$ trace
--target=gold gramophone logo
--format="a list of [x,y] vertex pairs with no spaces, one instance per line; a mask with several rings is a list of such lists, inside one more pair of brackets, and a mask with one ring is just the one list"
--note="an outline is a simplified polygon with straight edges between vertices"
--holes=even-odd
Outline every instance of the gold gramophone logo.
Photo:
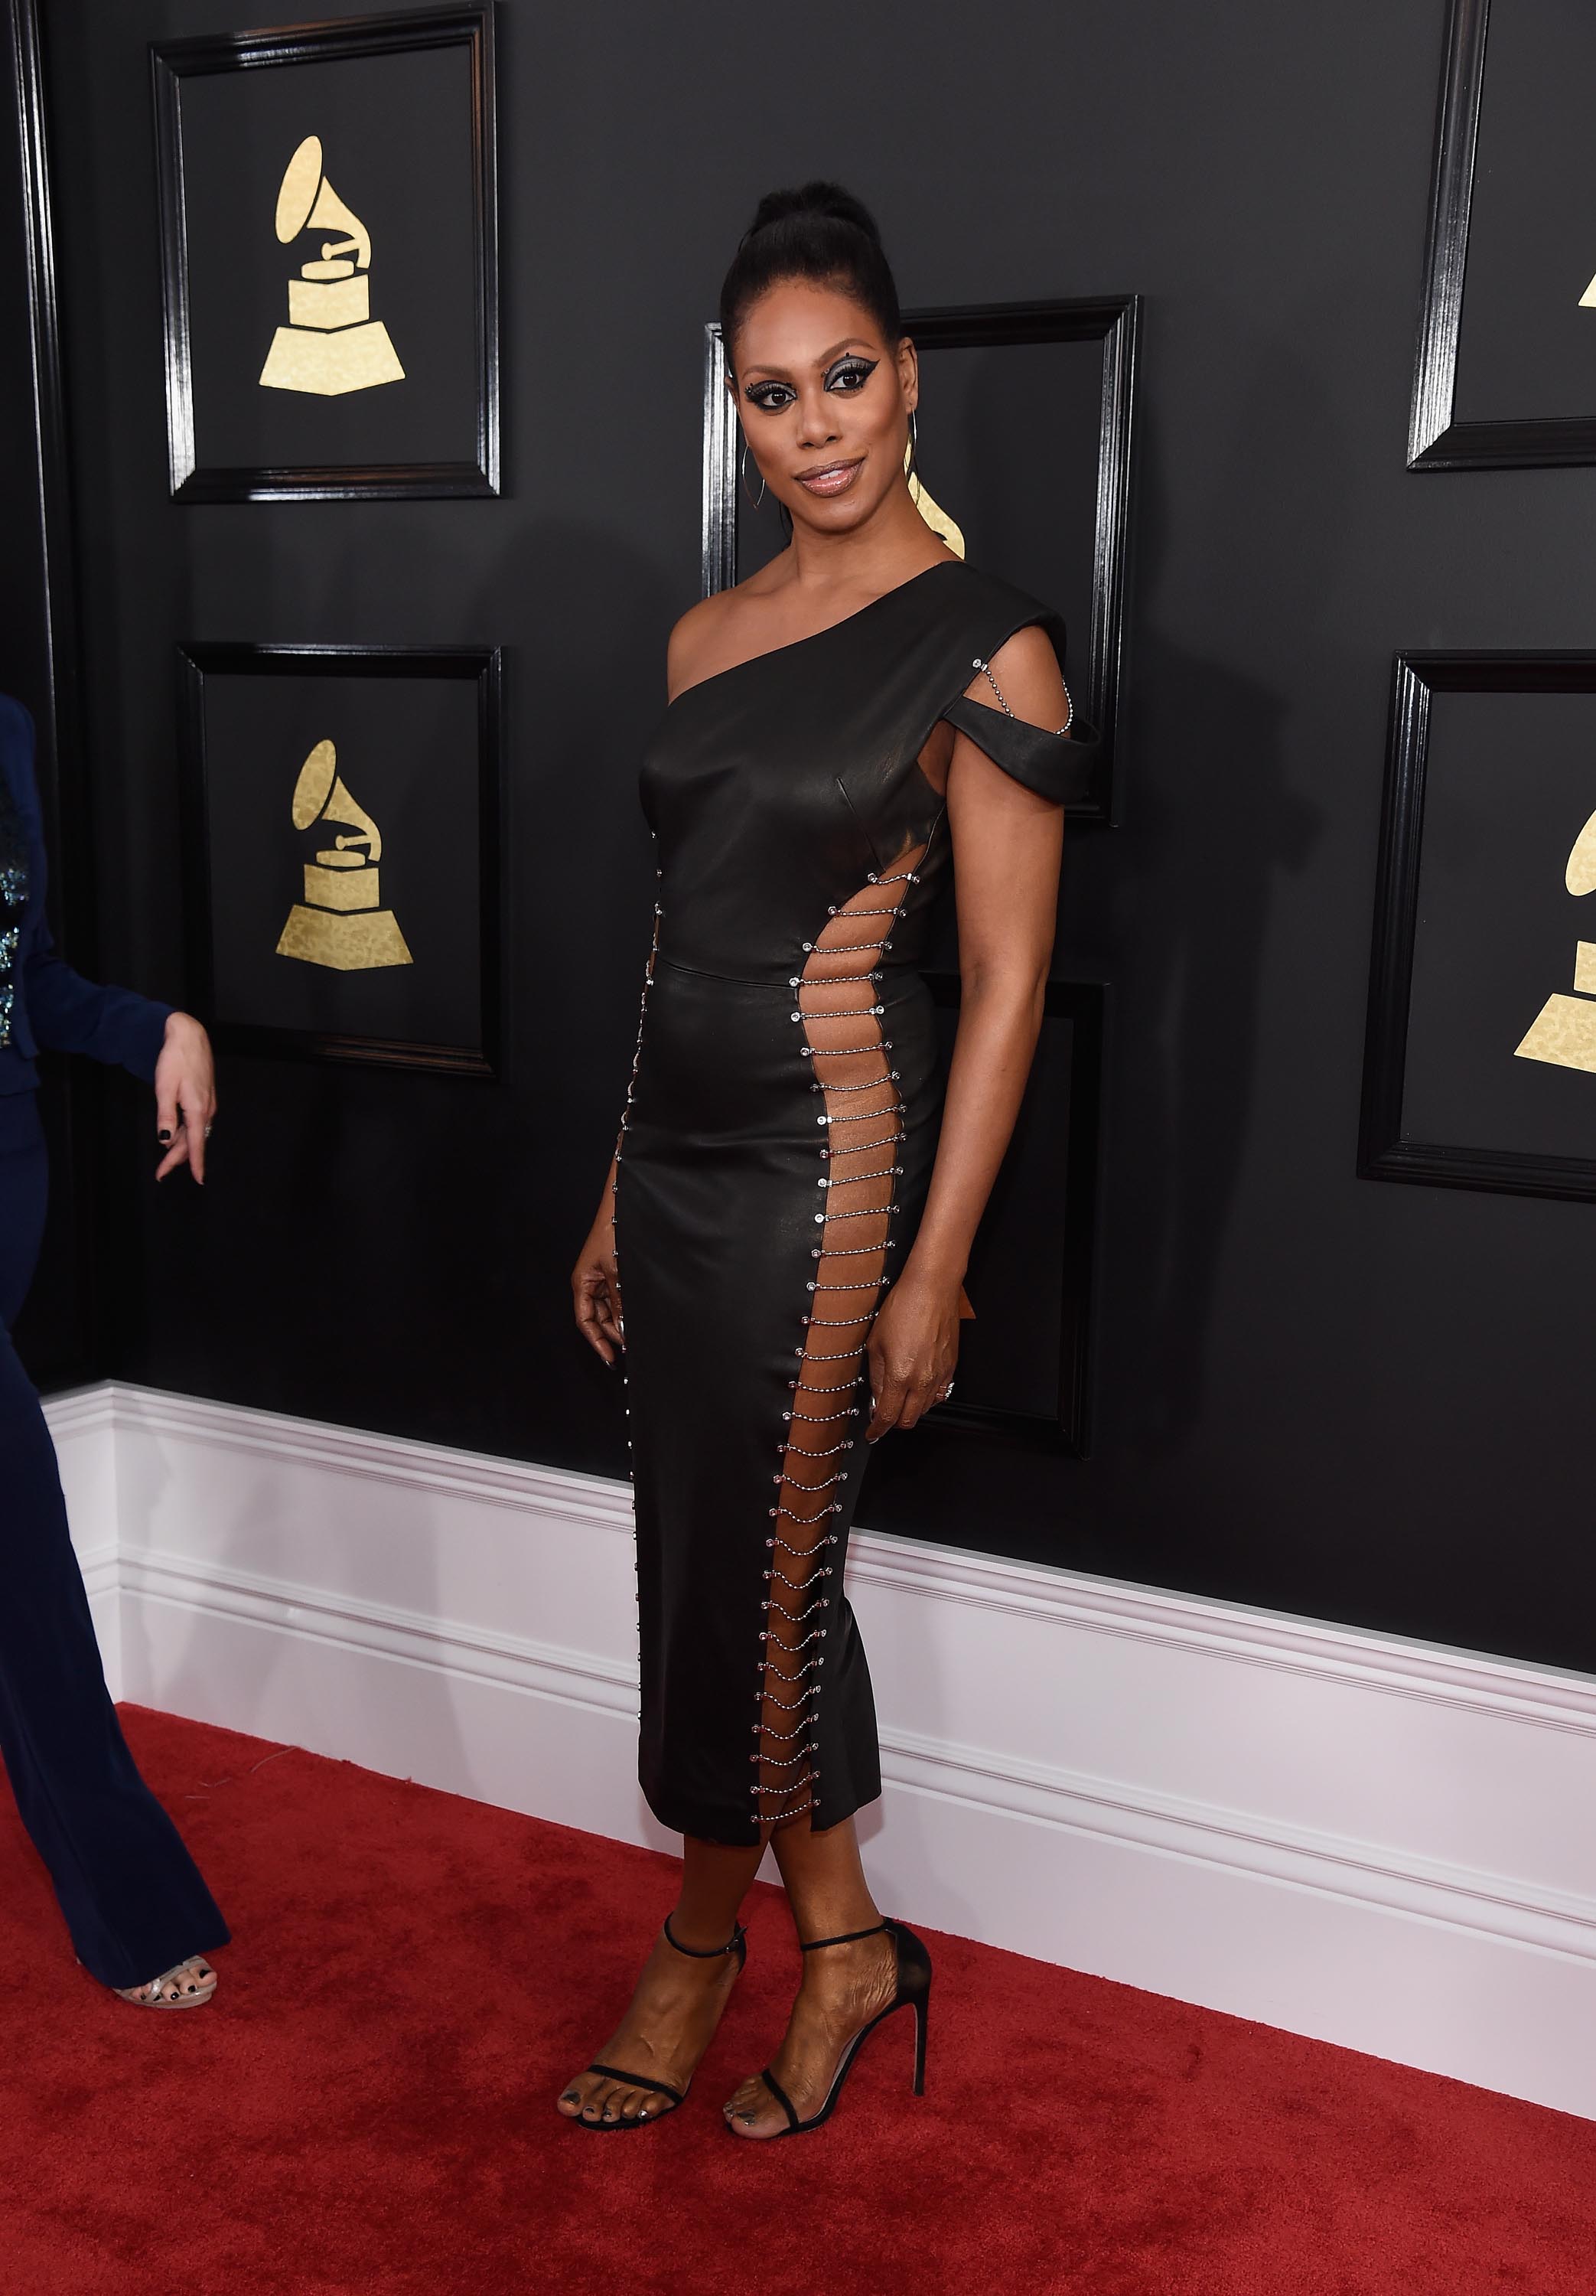
[[307,259],[288,283],[289,321],[277,328],[259,379],[260,386],[332,397],[403,379],[405,373],[383,322],[370,316],[369,269],[372,254],[370,233],[334,192],[324,173],[321,139],[310,135],[295,150],[282,180],[275,211],[275,238],[285,247],[308,229],[346,234],[323,241],[319,258]]
[[[1596,942],[1578,941],[1576,946],[1573,994],[1555,993],[1548,997],[1535,1022],[1516,1049],[1516,1056],[1596,1072]],[[1567,857],[1564,881],[1569,893],[1580,897],[1596,890],[1596,814],[1592,814],[1579,833]]]
[[414,962],[392,911],[381,906],[379,864],[383,840],[375,822],[353,799],[337,773],[336,750],[331,740],[322,740],[310,752],[299,774],[291,807],[295,829],[302,832],[323,824],[354,833],[339,833],[304,866],[304,900],[293,905],[276,947],[276,954],[341,971],[374,969]]

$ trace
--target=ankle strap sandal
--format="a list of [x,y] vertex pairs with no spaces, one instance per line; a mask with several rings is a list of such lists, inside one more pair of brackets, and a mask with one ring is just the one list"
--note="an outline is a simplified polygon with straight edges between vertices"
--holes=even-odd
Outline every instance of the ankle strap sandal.
[[830,2117],[864,2041],[884,2020],[904,2007],[912,2008],[915,2019],[913,2094],[923,2095],[931,1963],[924,1944],[905,1924],[887,1918],[871,1928],[799,1944],[804,1954],[850,1943],[884,1933],[893,1939],[896,1966],[895,1997],[855,2036],[845,2050],[820,2109],[806,2120],[800,2119],[793,2103],[767,2066],[760,2077],[786,2115],[787,2124],[771,2141],[818,2128]]
[[[594,2061],[585,2070],[670,2101],[659,2111],[651,2112],[648,2109],[609,2121],[577,2119],[574,2124],[594,2133],[610,2133],[651,2125],[682,2106],[688,2092],[604,2062]],[[663,1924],[663,1936],[674,1950],[683,1956],[701,1960],[715,1960],[735,1955],[739,1974],[746,1962],[746,1933],[740,1921],[734,1926],[733,1934],[726,1945],[716,1948],[696,1948],[683,1945],[673,1935],[668,1915]]]

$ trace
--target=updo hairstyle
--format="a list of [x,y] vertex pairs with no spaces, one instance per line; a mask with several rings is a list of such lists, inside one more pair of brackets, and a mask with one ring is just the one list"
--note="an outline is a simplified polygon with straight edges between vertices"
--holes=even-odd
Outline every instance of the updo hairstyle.
[[719,318],[729,365],[735,335],[755,302],[776,283],[797,278],[839,289],[872,314],[888,344],[896,347],[903,332],[896,285],[874,219],[861,201],[834,182],[814,181],[798,188],[771,192],[762,198],[726,274],[720,294]]

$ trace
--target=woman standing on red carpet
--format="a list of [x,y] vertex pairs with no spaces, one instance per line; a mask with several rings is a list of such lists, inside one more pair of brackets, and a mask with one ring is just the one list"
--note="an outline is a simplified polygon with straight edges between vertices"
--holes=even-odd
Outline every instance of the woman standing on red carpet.
[[[917,1938],[876,1909],[861,1864],[853,1814],[880,1792],[868,1667],[843,1587],[846,1540],[868,1447],[952,1392],[967,1255],[1012,1128],[1035,1046],[1053,939],[1064,800],[1084,791],[1090,738],[1071,726],[1060,624],[1044,605],[962,562],[913,477],[918,365],[873,221],[846,192],[815,184],[764,200],[724,283],[720,313],[744,456],[790,519],[790,545],[767,568],[683,616],[668,647],[669,707],[642,766],[642,799],[657,845],[656,932],[620,1144],[573,1280],[577,1324],[607,1363],[623,1349],[637,1522],[642,1705],[640,1777],[655,1816],[685,1838],[681,1892],[614,2037],[558,2100],[579,2126],[634,2130],[681,2103],[744,1959],[739,1910],[768,1841],[774,1850],[805,1957],[802,1985],[773,2060],[724,2107],[733,2134],[762,2140],[814,2128],[828,2116],[863,2037],[900,2007],[915,2015],[915,2088],[921,2087],[930,1963]],[[952,882],[957,903],[963,999],[944,1111],[930,997],[915,968],[935,900]]]
[[0,1509],[4,1578],[0,1594],[0,1749],[23,1822],[48,1868],[79,1960],[93,1976],[137,2006],[167,2009],[204,2005],[217,1982],[204,1956],[227,1941],[227,1926],[177,1833],[138,1773],[109,1695],[80,1573],[71,1546],[53,1447],[39,1401],[9,1336],[31,1277],[44,1225],[48,1174],[32,1055],[40,1045],[125,1066],[155,1087],[162,1157],[157,1177],[186,1165],[202,1180],[205,1141],[215,1103],[209,1043],[198,1021],[129,992],[86,981],[54,953],[45,919],[45,845],[33,772],[33,723],[20,704],[0,694]]

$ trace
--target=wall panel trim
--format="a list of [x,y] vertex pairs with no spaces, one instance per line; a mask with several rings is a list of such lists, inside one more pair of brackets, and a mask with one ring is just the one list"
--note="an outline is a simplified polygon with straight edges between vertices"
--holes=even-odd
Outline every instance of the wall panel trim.
[[[876,1673],[887,1796],[863,1822],[872,1876],[905,1917],[1596,2118],[1596,1841],[1567,1819],[1596,1790],[1596,1680],[1574,1673],[863,1531],[848,1579]],[[625,1840],[666,1846],[634,1785],[635,1654],[629,1492],[607,1480],[148,1390],[110,1385],[52,1402],[77,1536],[117,1606],[122,1694]]]

